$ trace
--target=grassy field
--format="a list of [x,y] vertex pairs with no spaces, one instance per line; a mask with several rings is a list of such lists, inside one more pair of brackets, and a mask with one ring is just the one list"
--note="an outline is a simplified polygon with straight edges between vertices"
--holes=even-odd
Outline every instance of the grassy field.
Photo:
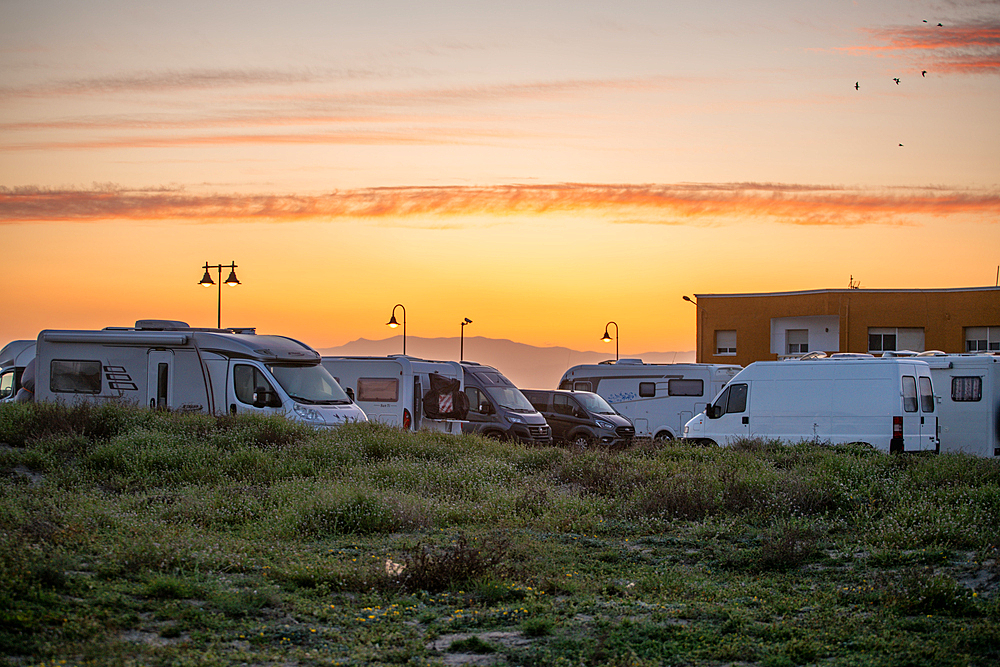
[[995,665],[1000,663],[1000,463],[955,455],[884,455],[866,447],[745,441],[731,448],[643,445],[619,452],[532,448],[468,436],[416,435],[365,423],[322,433],[279,419],[169,414],[111,406],[69,409],[51,405],[7,405],[0,415],[0,665],[331,665],[423,664],[570,665]]

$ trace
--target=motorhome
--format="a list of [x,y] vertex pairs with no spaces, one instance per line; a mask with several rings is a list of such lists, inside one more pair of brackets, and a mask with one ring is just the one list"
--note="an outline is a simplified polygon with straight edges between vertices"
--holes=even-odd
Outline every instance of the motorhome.
[[515,385],[496,368],[467,361],[461,361],[464,373],[465,392],[469,401],[467,419],[463,424],[463,432],[479,434],[500,439],[510,439],[531,444],[550,444],[552,440],[551,430],[544,417],[536,410]]
[[[322,356],[322,364],[365,412],[370,420],[414,431],[423,429],[458,434],[462,433],[462,420],[465,416],[455,401],[451,400],[451,409],[441,407],[439,400],[432,401],[425,406],[425,397],[438,393],[432,385],[439,379],[451,380],[456,392],[464,392],[464,373],[460,363],[451,361],[430,361],[402,355],[393,355],[386,357],[356,356]],[[444,400],[449,399],[446,391]]]
[[[938,398],[938,416],[942,452],[962,452],[984,457],[1000,457],[1000,355],[993,353],[946,354],[942,352],[931,351],[914,354],[915,358],[926,362],[929,366]],[[895,352],[893,356],[909,356],[904,353]]]
[[811,353],[797,360],[754,362],[738,373],[703,412],[690,420],[685,426],[684,437],[690,441],[726,445],[743,438],[762,437],[792,442],[811,441],[833,444],[865,442],[885,452],[936,451],[938,447],[938,416],[930,368],[925,361],[908,358],[876,358],[870,355]]
[[742,368],[736,365],[695,363],[681,363],[669,364],[645,363],[640,359],[621,359],[614,362],[578,365],[566,370],[559,383],[558,388],[594,392],[601,396],[634,425],[636,437],[666,440],[680,437],[685,423],[696,414],[704,410],[708,403]]
[[608,447],[617,447],[630,445],[636,432],[630,421],[621,415],[601,396],[592,392],[568,390],[526,390],[521,391],[544,418],[551,428],[553,440],[572,444],[581,448],[597,445]]
[[0,350],[0,402],[13,401],[21,387],[21,377],[28,364],[35,356],[35,340],[19,340],[10,342]]
[[100,330],[43,330],[36,341],[35,400],[67,403],[117,401],[157,408],[218,414],[247,412],[280,415],[318,427],[368,420],[361,409],[353,403],[321,363],[319,353],[297,340],[277,335],[258,335],[251,329],[197,329],[175,320],[139,320],[134,327],[110,327]]

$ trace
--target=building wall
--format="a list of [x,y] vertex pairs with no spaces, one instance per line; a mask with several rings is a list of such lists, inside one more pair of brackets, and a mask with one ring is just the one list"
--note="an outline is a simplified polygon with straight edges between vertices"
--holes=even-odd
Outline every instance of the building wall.
[[[736,363],[744,366],[755,361],[777,359],[780,355],[772,347],[772,320],[776,318],[813,318],[836,315],[839,322],[839,349],[822,351],[831,352],[868,352],[869,327],[923,328],[925,349],[956,353],[965,351],[965,327],[1000,327],[1000,287],[979,288],[928,290],[879,290],[845,289],[763,294],[696,295],[698,312],[697,345],[697,361],[712,363]],[[715,332],[736,330],[736,355],[717,355],[715,347]],[[830,343],[829,336],[819,340]]]

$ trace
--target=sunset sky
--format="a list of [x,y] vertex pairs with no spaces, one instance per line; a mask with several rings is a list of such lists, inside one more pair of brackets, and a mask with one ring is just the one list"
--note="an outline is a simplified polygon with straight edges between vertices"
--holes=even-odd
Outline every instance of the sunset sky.
[[188,2],[0,0],[0,244],[4,259],[0,344],[51,328],[100,328],[155,317],[215,326],[218,291],[197,286],[205,264],[236,264],[241,286],[222,289],[222,324],[293,336],[319,348],[398,334],[385,326],[396,303],[405,305],[408,336],[459,336],[462,318],[474,320],[464,334],[597,351],[606,322],[617,322],[621,353],[694,349],[695,315],[682,295],[847,287],[852,277],[864,288],[934,288],[994,285],[1000,263],[1000,1],[972,1],[571,2],[383,1]]

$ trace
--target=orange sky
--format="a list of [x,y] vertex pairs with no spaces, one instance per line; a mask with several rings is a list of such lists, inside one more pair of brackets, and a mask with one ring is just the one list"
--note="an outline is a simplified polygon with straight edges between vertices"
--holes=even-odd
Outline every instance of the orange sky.
[[222,289],[222,324],[290,335],[319,348],[393,335],[385,324],[395,303],[406,305],[408,335],[457,336],[464,316],[475,321],[467,334],[594,351],[609,320],[619,323],[621,353],[693,349],[695,316],[681,295],[846,287],[851,276],[865,288],[994,285],[1000,258],[1000,16],[996,2],[923,3],[721,2],[682,7],[624,3],[398,3],[153,3],[11,2],[0,32],[0,235],[7,267],[0,341],[34,337],[42,327],[96,328],[158,317],[214,326],[218,292],[197,287],[203,265],[236,262],[242,286]]

